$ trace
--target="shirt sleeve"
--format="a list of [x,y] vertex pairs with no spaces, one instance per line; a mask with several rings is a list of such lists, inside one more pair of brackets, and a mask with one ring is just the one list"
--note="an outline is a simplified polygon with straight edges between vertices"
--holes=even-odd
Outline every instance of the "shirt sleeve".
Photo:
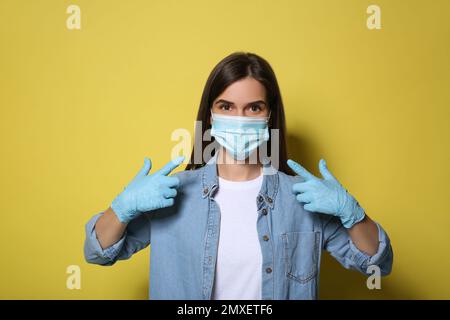
[[112,265],[118,260],[123,260],[128,259],[135,253],[147,247],[150,243],[150,219],[147,214],[143,214],[130,222],[121,238],[114,244],[109,247],[104,249],[100,246],[95,229],[95,225],[97,221],[103,213],[102,212],[95,215],[86,223],[85,230],[86,234],[84,246],[84,252],[85,260],[89,263],[107,266]]
[[378,230],[379,244],[377,252],[371,256],[360,250],[356,246],[352,241],[347,231],[337,217],[333,216],[323,223],[323,248],[329,252],[341,265],[348,269],[353,269],[367,275],[372,274],[367,272],[368,266],[375,265],[380,268],[380,272],[382,276],[390,274],[393,262],[393,252],[388,235],[387,234],[380,224],[376,223]]

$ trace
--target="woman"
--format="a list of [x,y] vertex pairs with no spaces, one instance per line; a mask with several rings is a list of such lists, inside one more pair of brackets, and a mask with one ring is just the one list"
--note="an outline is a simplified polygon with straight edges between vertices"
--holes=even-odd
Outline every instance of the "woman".
[[[382,227],[370,219],[358,203],[328,170],[323,159],[318,163],[322,178],[315,177],[299,164],[287,158],[284,109],[280,92],[273,70],[264,59],[254,54],[237,52],[223,59],[212,71],[204,89],[197,118],[204,126],[196,133],[197,137],[208,137],[194,146],[190,161],[185,170],[169,176],[170,172],[183,162],[183,157],[176,158],[158,171],[150,174],[151,164],[149,159],[145,159],[144,166],[130,183],[112,202],[108,209],[94,216],[86,225],[85,257],[88,262],[103,265],[112,265],[118,260],[128,259],[131,255],[151,244],[150,299],[317,299],[321,249],[326,250],[344,266],[365,273],[370,265],[378,265],[383,276],[391,272],[393,255],[389,239]],[[208,157],[211,135],[214,147]],[[264,148],[270,155],[262,153]]]

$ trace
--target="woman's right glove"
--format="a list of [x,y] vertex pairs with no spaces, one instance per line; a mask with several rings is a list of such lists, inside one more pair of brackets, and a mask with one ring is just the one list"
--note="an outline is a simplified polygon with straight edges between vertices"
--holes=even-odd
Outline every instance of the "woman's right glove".
[[180,156],[174,160],[169,162],[160,170],[152,174],[148,175],[152,165],[150,159],[145,158],[144,165],[135,177],[113,201],[111,207],[119,219],[123,223],[127,223],[140,215],[141,213],[171,206],[174,204],[174,198],[177,194],[177,188],[180,182],[177,177],[168,176],[168,174],[180,165],[184,161],[184,156]]

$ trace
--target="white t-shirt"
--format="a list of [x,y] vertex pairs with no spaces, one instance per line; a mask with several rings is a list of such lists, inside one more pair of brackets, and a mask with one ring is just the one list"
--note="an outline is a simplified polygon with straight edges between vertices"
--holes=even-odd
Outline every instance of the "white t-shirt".
[[214,198],[220,207],[221,216],[219,242],[214,284],[212,296],[212,300],[227,300],[234,299],[261,300],[261,279],[262,258],[260,245],[257,232],[257,208],[256,199],[262,184],[263,174],[253,180],[241,181],[233,181],[225,180],[219,177],[219,188]]

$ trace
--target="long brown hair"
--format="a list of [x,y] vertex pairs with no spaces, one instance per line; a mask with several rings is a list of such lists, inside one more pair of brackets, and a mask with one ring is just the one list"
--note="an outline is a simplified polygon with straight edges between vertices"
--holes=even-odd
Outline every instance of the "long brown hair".
[[[273,70],[268,62],[261,57],[253,53],[241,52],[236,52],[229,55],[219,62],[214,68],[208,78],[202,94],[200,105],[197,116],[197,121],[202,121],[201,132],[195,131],[195,141],[200,138],[202,142],[202,154],[206,146],[212,142],[201,139],[207,129],[211,128],[210,117],[210,110],[214,101],[228,86],[237,81],[247,77],[251,77],[263,84],[266,90],[266,97],[271,113],[269,124],[269,129],[279,129],[279,166],[278,170],[290,175],[295,175],[287,165],[286,129],[284,108],[280,91],[276,77]],[[195,142],[189,163],[184,170],[194,170],[205,165],[205,160],[202,156],[202,164],[195,163],[194,158]],[[270,154],[270,138],[268,144],[268,151]]]

